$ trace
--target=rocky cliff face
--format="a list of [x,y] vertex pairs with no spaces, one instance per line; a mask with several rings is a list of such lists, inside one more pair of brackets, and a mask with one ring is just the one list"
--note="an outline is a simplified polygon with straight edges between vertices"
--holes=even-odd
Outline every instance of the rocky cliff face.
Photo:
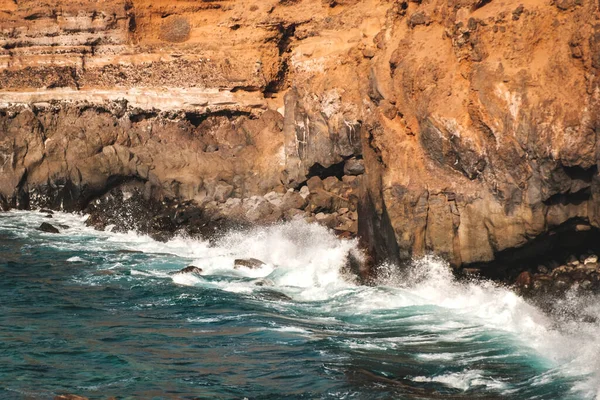
[[[527,257],[529,245],[555,232],[594,232],[600,225],[597,133],[599,126],[600,15],[597,1],[481,1],[301,0],[246,2],[234,0],[190,1],[110,0],[53,1],[0,0],[0,195],[5,207],[49,206],[83,210],[120,187],[136,187],[146,200],[178,199],[210,211],[210,215],[254,222],[296,218],[317,219],[344,232],[359,233],[376,261],[386,258],[398,261],[433,251],[458,266]],[[358,208],[358,229],[353,213]]]

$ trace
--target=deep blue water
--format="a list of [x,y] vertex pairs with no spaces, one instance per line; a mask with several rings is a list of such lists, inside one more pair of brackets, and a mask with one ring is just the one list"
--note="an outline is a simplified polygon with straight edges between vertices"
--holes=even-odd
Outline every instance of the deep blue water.
[[[356,286],[337,271],[355,243],[340,241],[321,227],[295,224],[229,235],[212,247],[199,241],[179,239],[165,244],[131,234],[97,232],[83,226],[80,216],[58,214],[51,220],[36,212],[0,212],[0,399],[48,399],[65,392],[96,398],[157,398],[245,399],[597,399],[599,338],[597,324],[572,323],[561,326],[506,289],[483,283],[458,284],[439,261],[427,259],[417,263],[412,282],[396,282],[392,276],[377,287]],[[269,264],[255,271],[233,269],[233,258],[254,256]],[[43,221],[70,225],[60,235],[43,233],[35,229]],[[204,276],[167,274],[192,263],[204,269]]]

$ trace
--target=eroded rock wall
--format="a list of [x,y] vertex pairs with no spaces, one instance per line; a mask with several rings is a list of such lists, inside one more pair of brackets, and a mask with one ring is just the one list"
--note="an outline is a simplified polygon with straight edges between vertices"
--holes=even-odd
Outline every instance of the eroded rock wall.
[[[433,251],[457,266],[490,262],[511,249],[523,247],[539,236],[567,226],[580,231],[600,226],[597,148],[600,52],[600,25],[598,3],[590,0],[542,2],[536,0],[499,2],[439,0],[415,2],[383,0],[213,1],[156,1],[134,0],[54,2],[0,0],[0,194],[6,203],[22,207],[43,197],[49,205],[82,208],[91,200],[126,181],[142,182],[148,197],[181,199],[221,210],[230,198],[244,200],[270,193],[298,193],[307,186],[302,207],[303,217],[330,221],[329,213],[346,215],[358,207],[358,229],[375,262],[385,259],[399,261]],[[332,178],[326,184],[308,183],[315,176]],[[285,218],[272,212],[253,219]]]

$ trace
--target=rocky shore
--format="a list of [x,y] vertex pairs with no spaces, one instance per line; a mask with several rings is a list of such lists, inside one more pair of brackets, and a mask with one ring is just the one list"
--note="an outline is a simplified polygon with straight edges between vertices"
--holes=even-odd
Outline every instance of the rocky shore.
[[356,238],[358,226],[357,201],[356,190],[360,178],[355,176],[344,176],[342,181],[331,175],[323,180],[318,177],[313,177],[297,190],[281,188],[279,192],[272,191],[262,196],[253,196],[246,198],[236,197],[233,186],[222,183],[217,185],[209,198],[215,198],[199,206],[194,202],[169,199],[158,202],[144,195],[144,185],[131,184],[114,189],[89,204],[83,211],[89,215],[87,222],[90,226],[103,230],[110,225],[112,230],[121,231],[135,230],[161,240],[166,240],[177,234],[181,234],[208,239],[229,229],[238,229],[256,225],[298,220],[319,223],[333,229],[341,238]]
[[[0,207],[28,209],[47,208],[90,213],[90,223],[99,228],[135,229],[163,240],[179,231],[207,235],[229,227],[302,219],[322,223],[345,237],[358,237],[370,257],[363,274],[376,275],[376,266],[387,260],[398,265],[431,253],[446,259],[459,273],[473,269],[485,276],[512,283],[525,270],[534,282],[549,274],[533,268],[532,254],[542,254],[559,238],[586,234],[586,242],[600,240],[600,179],[598,174],[600,110],[600,9],[596,1],[565,2],[395,1],[364,0],[243,2],[232,0],[166,2],[141,0],[52,2],[0,0]],[[563,250],[578,257],[591,247],[566,240]]]

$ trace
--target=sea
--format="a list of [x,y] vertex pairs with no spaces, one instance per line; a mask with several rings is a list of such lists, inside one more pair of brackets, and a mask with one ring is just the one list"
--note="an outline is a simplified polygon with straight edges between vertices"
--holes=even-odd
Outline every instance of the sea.
[[[434,257],[424,257],[404,266],[382,265],[376,283],[362,286],[345,267],[349,257],[361,257],[357,241],[337,238],[331,231],[319,225],[295,222],[225,233],[209,241],[177,236],[166,243],[132,232],[97,231],[85,225],[85,215],[56,212],[51,219],[36,211],[0,212],[0,399],[50,399],[59,394],[74,394],[96,399],[293,399],[600,399],[600,302],[597,297],[572,294],[554,304],[554,312],[548,313],[501,284],[480,280],[458,281],[447,264]],[[234,259],[255,258],[265,263],[259,268],[234,268]],[[59,227],[59,234],[41,232],[37,229],[44,221]],[[172,274],[191,264],[202,269],[202,274]]]

